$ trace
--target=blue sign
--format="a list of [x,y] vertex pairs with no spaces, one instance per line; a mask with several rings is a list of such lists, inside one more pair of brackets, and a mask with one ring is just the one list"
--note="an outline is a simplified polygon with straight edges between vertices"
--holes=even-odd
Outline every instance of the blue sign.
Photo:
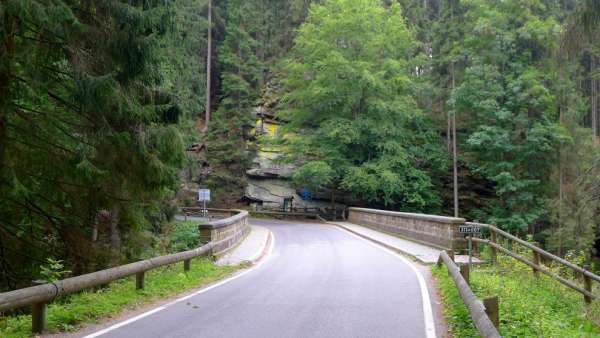
[[306,188],[303,188],[300,193],[301,198],[304,200],[310,200],[312,198],[312,194],[311,191]]

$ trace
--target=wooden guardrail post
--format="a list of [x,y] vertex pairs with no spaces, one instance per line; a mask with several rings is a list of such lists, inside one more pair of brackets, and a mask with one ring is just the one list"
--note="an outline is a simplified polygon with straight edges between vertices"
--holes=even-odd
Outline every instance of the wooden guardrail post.
[[465,279],[466,283],[470,285],[470,272],[469,265],[467,264],[459,265],[460,273],[464,279]]
[[[496,264],[497,262],[497,252],[496,248],[492,245],[491,247],[490,245],[491,253],[491,260],[493,264]],[[497,236],[495,232],[496,231],[490,230],[490,241],[495,244],[497,243]]]
[[[536,266],[540,266],[541,259],[540,261],[540,255],[537,251],[533,250],[532,249],[533,255],[533,261],[535,265]],[[539,271],[537,267],[532,267],[534,275],[537,278],[539,278]],[[531,243],[537,247],[538,245],[539,247],[539,243],[535,242]]]
[[[46,322],[45,318],[46,310],[46,302],[39,302],[32,304],[32,333],[36,334],[40,334],[44,331]],[[42,285],[47,282],[38,280],[31,283],[35,286],[38,285]]]
[[186,272],[190,270],[191,260],[192,259],[188,259],[184,260],[184,271],[186,271]]
[[[445,251],[453,263],[454,261],[455,263],[455,259],[453,250],[447,250]],[[448,270],[448,274],[451,275],[451,273],[449,269]]]
[[484,305],[486,314],[487,314],[491,321],[498,330],[499,328],[499,304],[498,297],[496,296],[494,297],[490,297],[483,300]]
[[37,334],[41,334],[45,328],[45,321],[46,303],[36,303],[32,305],[32,332]]
[[136,273],[136,288],[137,290],[144,289],[145,283],[145,272],[143,271],[141,272]]
[[[591,293],[592,291],[592,281],[590,277],[585,274],[583,274],[584,284],[584,289],[589,292]],[[586,295],[584,295],[584,299],[586,303],[587,304],[591,304],[592,300],[592,298]],[[587,270],[589,270],[589,265],[586,265],[584,268]]]

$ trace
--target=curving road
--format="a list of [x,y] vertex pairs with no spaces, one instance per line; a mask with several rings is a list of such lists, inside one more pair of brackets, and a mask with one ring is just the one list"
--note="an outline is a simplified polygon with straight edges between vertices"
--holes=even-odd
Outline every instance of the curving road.
[[186,299],[150,311],[135,321],[128,321],[99,332],[88,337],[209,337],[374,337],[431,338],[435,337],[428,294],[421,293],[425,283],[408,261],[377,246],[330,225],[268,221],[254,221],[251,223],[267,227],[273,232],[274,238],[272,253],[262,264],[224,283]]

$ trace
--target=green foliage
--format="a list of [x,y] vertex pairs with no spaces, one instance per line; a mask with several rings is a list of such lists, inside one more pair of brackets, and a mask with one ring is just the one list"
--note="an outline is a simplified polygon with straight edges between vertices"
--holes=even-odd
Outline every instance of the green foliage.
[[[221,92],[219,107],[214,113],[206,140],[210,146],[207,152],[208,158],[214,174],[209,177],[206,184],[213,189],[218,200],[224,200],[223,195],[231,195],[235,198],[241,197],[245,182],[243,178],[246,170],[249,166],[253,154],[246,144],[248,133],[252,125],[251,111],[258,101],[263,73],[263,65],[258,56],[258,49],[262,48],[257,41],[257,35],[261,28],[260,16],[246,15],[250,12],[258,13],[258,1],[249,1],[233,0],[227,2],[225,8],[225,25],[224,38],[217,50],[217,60],[220,68]],[[235,201],[227,201],[228,204]]]
[[328,187],[336,179],[335,172],[326,162],[320,161],[312,161],[303,165],[296,170],[293,175],[293,179],[296,185],[305,187],[314,191],[315,191],[321,187]]
[[[401,18],[400,8],[396,3],[386,9],[379,1],[369,0],[353,1],[335,0],[312,6],[307,20],[299,30],[292,56],[285,64],[285,117],[289,119],[288,129],[295,133],[288,145],[293,158],[312,168],[311,162],[317,162],[314,167],[330,168],[336,172],[330,175],[333,186],[344,190],[367,203],[411,210],[430,210],[438,206],[440,201],[428,172],[444,168],[445,157],[441,152],[438,139],[428,128],[428,121],[423,118],[413,97],[414,88],[410,73],[414,42],[411,34]],[[315,184],[306,179],[304,184]]]
[[[50,332],[73,331],[83,324],[96,323],[105,318],[117,316],[127,310],[135,309],[141,306],[152,303],[158,300],[173,296],[190,289],[202,286],[223,278],[235,272],[240,267],[218,266],[206,259],[192,261],[190,271],[184,273],[180,265],[157,269],[147,272],[144,290],[136,290],[134,278],[127,278],[111,283],[108,287],[95,291],[86,291],[50,304],[47,310],[47,327]],[[26,315],[7,318],[0,318],[0,336],[8,338],[27,337],[31,336],[31,315]]]
[[[75,3],[66,1],[30,1],[10,0],[2,3],[2,18],[0,32],[0,210],[0,243],[4,247],[2,289],[27,285],[47,257],[55,257],[76,274],[92,270],[129,259],[139,248],[122,248],[121,243],[142,243],[134,238],[142,232],[141,225],[148,224],[144,213],[171,196],[177,185],[177,172],[183,158],[183,141],[178,129],[165,125],[160,109],[170,97],[157,91],[161,78],[157,48],[166,23],[166,6],[157,2],[108,1]],[[93,240],[93,229],[98,229],[98,238]]]
[[179,252],[192,249],[197,247],[199,243],[199,229],[198,231],[199,222],[195,221],[175,221],[172,229],[168,233],[167,241],[168,241],[167,247],[169,252]]
[[[563,288],[558,282],[543,275],[539,280],[534,278],[530,269],[517,263],[511,258],[507,256],[507,261],[498,268],[494,267],[477,267],[470,272],[471,287],[479,299],[494,296],[499,296],[500,334],[504,337],[593,337],[600,335],[600,331],[594,323],[593,313],[587,309],[580,294]],[[446,309],[446,315],[451,333],[456,338],[478,337],[477,331],[470,318],[469,313],[460,296],[452,278],[448,275],[446,267],[432,269],[433,274],[437,280]],[[592,309],[598,305],[594,304]]]
[[[205,16],[207,0],[181,0],[167,2],[168,21],[165,28],[165,33],[158,39],[159,47],[156,51],[160,58],[160,67],[162,79],[161,89],[172,97],[172,102],[167,106],[174,106],[181,110],[183,117],[180,122],[183,126],[189,127],[185,124],[194,119],[203,118],[202,114],[204,110],[206,87],[205,63],[206,57],[206,33],[208,26]],[[192,135],[193,130],[187,129],[187,135]]]
[[466,28],[460,51],[461,66],[465,68],[460,85],[452,92],[449,105],[460,119],[467,159],[474,170],[494,182],[497,198],[477,217],[512,230],[521,231],[546,216],[545,207],[549,178],[556,160],[556,148],[561,140],[560,130],[554,122],[556,118],[555,97],[548,86],[549,76],[545,73],[543,64],[558,39],[559,26],[552,16],[548,16],[546,8],[537,1],[507,1],[500,3],[476,0],[468,2],[468,10],[465,15]]
[[56,260],[52,258],[47,258],[47,264],[40,267],[40,274],[43,280],[48,283],[57,281],[64,278],[69,275],[72,271],[64,270],[64,263],[60,260]]

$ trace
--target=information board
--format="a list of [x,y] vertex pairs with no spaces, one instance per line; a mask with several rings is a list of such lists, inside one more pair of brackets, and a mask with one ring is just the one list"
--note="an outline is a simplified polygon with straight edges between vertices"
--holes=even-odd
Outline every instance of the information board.
[[210,201],[210,190],[208,189],[199,189],[198,194],[198,201],[202,202],[206,202]]

